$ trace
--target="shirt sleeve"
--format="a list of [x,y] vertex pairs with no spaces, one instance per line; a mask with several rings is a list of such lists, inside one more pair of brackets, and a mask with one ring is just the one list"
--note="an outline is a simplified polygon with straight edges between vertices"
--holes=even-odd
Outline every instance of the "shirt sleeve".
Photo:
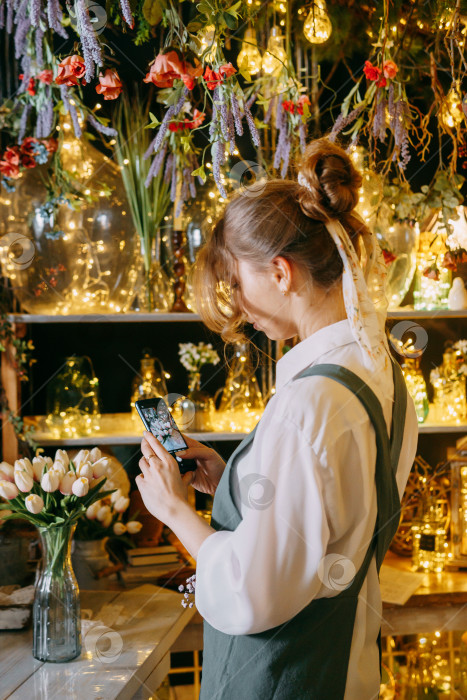
[[325,554],[329,536],[329,530],[324,503],[320,461],[300,428],[282,416],[269,421],[266,432],[252,452],[250,473],[239,480],[243,519],[235,531],[219,531],[209,536],[200,547],[197,560],[195,601],[198,610],[210,625],[222,632],[235,635],[257,633],[276,626],[292,618],[314,598],[322,584],[318,575],[319,564]]

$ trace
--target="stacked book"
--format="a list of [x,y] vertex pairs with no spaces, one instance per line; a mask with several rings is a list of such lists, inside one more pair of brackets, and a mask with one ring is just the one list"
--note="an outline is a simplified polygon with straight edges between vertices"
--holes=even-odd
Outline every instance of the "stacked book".
[[152,581],[162,574],[183,567],[186,563],[175,547],[171,545],[162,545],[153,547],[135,548],[128,551],[128,567],[119,573],[125,583],[142,583]]

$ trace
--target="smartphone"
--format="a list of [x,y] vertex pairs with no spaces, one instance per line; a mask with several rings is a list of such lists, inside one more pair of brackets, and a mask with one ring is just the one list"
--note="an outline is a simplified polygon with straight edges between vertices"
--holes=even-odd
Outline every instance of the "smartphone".
[[182,459],[175,453],[189,448],[186,443],[170,412],[166,403],[163,398],[154,398],[136,401],[135,404],[136,409],[146,429],[150,432],[158,439],[168,452],[174,456],[178,463],[181,474],[197,469],[195,460]]

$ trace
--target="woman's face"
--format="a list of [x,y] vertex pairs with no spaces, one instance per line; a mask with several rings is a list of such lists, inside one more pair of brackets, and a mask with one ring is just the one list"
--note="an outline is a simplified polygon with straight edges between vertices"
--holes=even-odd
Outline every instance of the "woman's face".
[[264,270],[244,260],[237,260],[236,267],[236,279],[238,298],[247,321],[257,329],[263,331],[271,340],[279,340],[293,337],[297,333],[297,328],[290,315],[290,296],[284,296],[280,290],[285,286],[290,287],[290,280],[284,279],[284,271],[280,265],[273,264]]

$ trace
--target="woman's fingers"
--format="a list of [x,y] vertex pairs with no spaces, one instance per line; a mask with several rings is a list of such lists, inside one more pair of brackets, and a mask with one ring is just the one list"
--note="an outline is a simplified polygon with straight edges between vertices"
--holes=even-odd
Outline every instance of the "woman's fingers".
[[143,476],[148,476],[149,474],[149,464],[145,457],[142,457],[139,461],[139,466],[141,470]]
[[144,431],[144,437],[146,441],[152,449],[153,453],[161,459],[163,460],[168,454],[167,450],[163,446],[149,431]]

